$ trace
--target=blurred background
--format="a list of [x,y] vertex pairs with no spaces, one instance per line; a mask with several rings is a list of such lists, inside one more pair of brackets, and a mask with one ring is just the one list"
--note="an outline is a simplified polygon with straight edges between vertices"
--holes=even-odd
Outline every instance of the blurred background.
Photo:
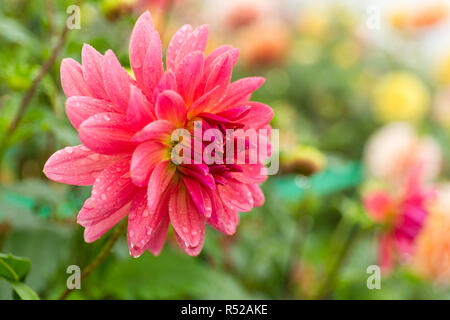
[[[263,185],[266,201],[265,205],[241,216],[241,223],[234,237],[227,237],[208,227],[204,249],[199,257],[193,258],[182,253],[171,236],[159,258],[146,253],[136,260],[129,256],[125,236],[117,243],[108,259],[70,297],[78,299],[450,299],[450,167],[450,1],[386,1],[216,0],[102,0],[94,1],[44,0],[1,0],[0,10],[0,252],[20,257],[32,267],[19,277],[43,299],[55,299],[65,289],[68,265],[86,266],[98,252],[107,236],[92,244],[84,244],[81,227],[76,224],[76,215],[90,192],[90,188],[59,184],[47,180],[41,170],[50,155],[65,146],[79,144],[78,136],[66,117],[59,73],[61,59],[68,56],[80,61],[82,44],[87,42],[101,52],[113,49],[123,66],[129,67],[128,42],[132,27],[141,12],[150,10],[166,48],[172,34],[183,24],[210,24],[209,51],[225,42],[241,49],[233,78],[255,75],[267,77],[266,84],[252,97],[273,107],[275,114],[272,126],[280,130],[280,171]],[[75,4],[80,6],[81,28],[63,32],[68,18],[73,12],[66,9]],[[5,276],[0,267],[0,299],[17,298]],[[381,267],[381,289],[370,289],[368,285],[372,265]]]

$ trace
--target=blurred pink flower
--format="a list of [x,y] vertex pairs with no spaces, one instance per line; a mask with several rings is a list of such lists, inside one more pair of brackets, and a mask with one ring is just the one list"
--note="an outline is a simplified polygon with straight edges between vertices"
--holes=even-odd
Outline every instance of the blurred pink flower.
[[131,256],[137,257],[147,249],[156,255],[161,252],[171,223],[179,245],[190,255],[198,255],[202,249],[206,223],[228,235],[233,234],[239,221],[238,212],[248,212],[264,203],[264,196],[258,185],[266,179],[261,163],[240,165],[174,164],[171,160],[171,132],[178,127],[193,131],[193,121],[201,121],[203,127],[216,128],[222,131],[228,128],[270,128],[269,123],[273,115],[272,108],[263,104],[249,101],[251,94],[263,84],[264,78],[246,78],[230,83],[232,69],[238,57],[238,50],[226,45],[218,48],[205,57],[204,53],[208,36],[208,26],[201,26],[194,30],[187,24],[175,33],[167,49],[165,72],[163,66],[160,35],[154,28],[150,14],[146,12],[140,16],[132,32],[129,50],[131,66],[135,79],[130,77],[110,49],[103,55],[88,45],[84,45],[82,52],[82,65],[70,58],[64,59],[61,65],[61,80],[63,89],[67,97],[66,110],[69,119],[78,132],[82,145],[64,148],[52,155],[45,165],[44,172],[49,179],[73,185],[93,185],[91,197],[86,201],[78,215],[78,223],[85,227],[85,242],[93,242],[128,215],[128,241]]
[[385,228],[382,232],[379,238],[379,263],[383,271],[388,273],[392,268],[397,260],[403,261],[409,259],[413,251],[416,239],[423,226],[428,214],[427,206],[430,200],[434,199],[434,193],[431,188],[424,186],[420,178],[420,167],[416,167],[410,173],[401,189],[399,194],[392,193],[392,190],[373,190],[365,194],[364,199],[364,205],[371,219],[376,222],[385,224]]

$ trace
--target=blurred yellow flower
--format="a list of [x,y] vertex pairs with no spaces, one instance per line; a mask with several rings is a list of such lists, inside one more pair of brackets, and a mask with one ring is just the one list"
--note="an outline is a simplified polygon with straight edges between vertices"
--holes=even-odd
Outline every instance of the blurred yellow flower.
[[450,186],[448,185],[438,191],[438,203],[432,206],[429,215],[426,220],[425,224],[417,240],[415,252],[412,263],[413,269],[421,275],[426,278],[442,284],[450,284],[450,202]]
[[414,122],[423,119],[428,111],[430,98],[429,92],[423,81],[418,77],[412,73],[405,71],[394,71],[380,78],[375,85],[373,97],[373,107],[376,115],[382,122],[401,121],[409,121]]
[[298,24],[298,28],[300,32],[306,35],[317,38],[323,39],[327,37],[330,26],[329,9],[316,5],[307,7],[305,11],[302,12],[299,18]]

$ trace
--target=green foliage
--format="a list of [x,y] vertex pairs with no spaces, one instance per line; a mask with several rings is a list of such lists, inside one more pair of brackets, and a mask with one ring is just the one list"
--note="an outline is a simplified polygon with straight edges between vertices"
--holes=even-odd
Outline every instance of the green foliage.
[[10,283],[18,297],[23,300],[38,300],[39,298],[37,294],[28,286],[23,282],[28,274],[31,267],[31,262],[28,258],[16,257],[11,254],[8,255],[4,254],[0,254],[0,279],[4,279]]

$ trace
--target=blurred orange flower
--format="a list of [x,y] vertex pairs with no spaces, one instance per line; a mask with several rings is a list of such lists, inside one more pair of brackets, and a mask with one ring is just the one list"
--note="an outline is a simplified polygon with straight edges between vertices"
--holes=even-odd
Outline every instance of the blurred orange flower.
[[448,8],[445,4],[441,3],[433,3],[418,9],[410,10],[409,11],[399,10],[395,12],[391,15],[391,24],[396,28],[402,31],[408,31],[421,30],[433,27],[437,25],[446,19],[448,15]]
[[276,65],[283,61],[287,54],[290,43],[289,31],[285,25],[277,21],[263,21],[251,25],[240,33],[237,39],[237,46],[241,48],[241,57],[249,67],[262,67]]
[[426,278],[436,281],[437,283],[450,284],[450,196],[450,187],[448,184],[438,195],[438,203],[431,208],[430,213],[422,230],[417,240],[415,254],[412,263],[413,269]]

